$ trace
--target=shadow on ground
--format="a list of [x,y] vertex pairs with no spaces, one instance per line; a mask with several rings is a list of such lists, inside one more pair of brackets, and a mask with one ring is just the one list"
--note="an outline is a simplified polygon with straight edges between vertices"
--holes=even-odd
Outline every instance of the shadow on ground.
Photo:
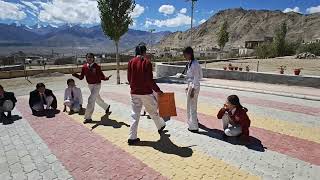
[[163,153],[176,155],[182,157],[191,157],[193,153],[193,150],[189,147],[193,147],[192,146],[184,147],[180,147],[173,143],[170,139],[170,134],[165,134],[169,131],[165,130],[160,136],[160,140],[153,142],[155,141],[141,141],[133,146],[142,146],[151,147]]
[[101,121],[94,121],[90,124],[94,124],[96,125],[92,126],[91,130],[93,130],[99,126],[108,126],[112,127],[116,129],[121,128],[123,126],[129,127],[131,126],[123,122],[119,122],[115,120],[111,119],[109,119],[109,115],[105,115],[101,117]]
[[258,139],[254,137],[250,136],[249,138],[249,142],[247,143],[241,143],[237,137],[229,137],[225,138],[223,137],[224,133],[222,130],[216,129],[211,129],[205,126],[206,125],[199,124],[199,128],[206,131],[200,131],[199,134],[205,135],[219,140],[227,142],[234,145],[242,145],[248,148],[249,149],[260,152],[264,152],[267,148],[263,146],[261,141]]
[[51,110],[47,110],[36,112],[34,112],[33,115],[37,117],[41,117],[54,118],[57,113],[58,115],[61,111],[57,109],[49,109]]

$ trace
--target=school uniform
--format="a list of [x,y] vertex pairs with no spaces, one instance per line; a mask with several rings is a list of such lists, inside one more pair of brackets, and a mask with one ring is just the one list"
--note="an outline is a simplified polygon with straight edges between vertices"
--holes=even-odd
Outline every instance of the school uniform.
[[38,112],[44,111],[46,109],[57,109],[57,100],[55,96],[51,90],[47,89],[46,88],[44,94],[40,94],[38,90],[33,90],[35,91],[30,92],[29,103],[29,105],[33,113],[34,114]]
[[73,74],[73,76],[81,80],[85,77],[88,84],[89,89],[91,93],[88,99],[88,103],[86,109],[85,115],[85,119],[92,119],[92,115],[94,111],[95,105],[96,102],[102,109],[107,110],[109,106],[101,97],[99,93],[100,93],[101,87],[101,81],[104,80],[108,80],[108,79],[103,73],[100,66],[98,64],[94,63],[90,64],[90,65],[87,63],[83,65],[82,70],[80,75],[76,74]]
[[153,94],[153,91],[157,92],[161,92],[160,88],[156,84],[153,79],[152,66],[151,61],[147,59],[140,56],[137,56],[129,61],[128,66],[127,78],[130,85],[131,91],[131,96],[132,112],[131,116],[132,120],[132,123],[130,127],[129,140],[133,140],[137,139],[137,132],[142,106],[144,106],[146,110],[149,114],[151,118],[154,122],[158,130],[161,131],[165,126],[165,121],[159,117],[158,110],[158,104],[156,98]]
[[64,98],[64,105],[70,108],[70,110],[71,110],[75,112],[79,112],[82,104],[83,104],[83,101],[81,89],[77,87],[69,87],[65,89]]
[[224,132],[227,136],[238,136],[240,135],[249,136],[249,129],[251,122],[247,114],[247,109],[245,108],[236,108],[230,111],[226,110],[227,109],[222,108],[217,115],[218,119],[222,119],[222,121]]
[[11,116],[11,112],[14,108],[17,101],[15,97],[14,93],[10,92],[5,92],[1,95],[0,96],[0,121],[2,121],[4,117],[5,119],[5,114],[3,113],[7,112],[8,113],[7,117],[10,118]]
[[[197,111],[197,107],[198,97],[200,90],[200,81],[203,77],[203,74],[202,69],[198,61],[196,60],[192,60],[194,61],[189,62],[186,76],[188,84],[187,91],[186,96],[187,94],[187,123],[189,127],[189,130],[196,131],[199,129],[198,122]],[[194,89],[194,97],[191,98],[190,95],[192,89]]]

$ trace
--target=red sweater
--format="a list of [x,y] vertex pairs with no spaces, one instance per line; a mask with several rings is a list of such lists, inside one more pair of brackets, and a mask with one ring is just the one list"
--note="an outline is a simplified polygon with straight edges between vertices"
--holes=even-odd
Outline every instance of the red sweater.
[[[240,125],[242,129],[242,134],[248,136],[249,136],[249,129],[251,122],[247,114],[247,111],[249,111],[245,108],[237,108],[234,114],[232,115],[233,114],[229,111],[228,113],[233,122]],[[226,109],[222,108],[217,115],[218,120],[219,119],[223,119],[222,118],[226,111]]]
[[130,85],[131,90],[131,94],[142,95],[152,94],[153,91],[157,92],[161,91],[153,79],[152,65],[151,61],[145,58],[143,60],[139,57],[134,57],[136,58],[131,59],[128,64],[128,70],[127,75],[128,81]]
[[100,66],[97,64],[96,63],[92,64],[91,69],[87,63],[83,65],[82,70],[80,75],[76,74],[73,74],[73,76],[81,80],[84,79],[85,76],[88,83],[89,84],[100,84],[101,82],[101,80],[106,80],[110,79],[106,77],[105,76],[102,71]]

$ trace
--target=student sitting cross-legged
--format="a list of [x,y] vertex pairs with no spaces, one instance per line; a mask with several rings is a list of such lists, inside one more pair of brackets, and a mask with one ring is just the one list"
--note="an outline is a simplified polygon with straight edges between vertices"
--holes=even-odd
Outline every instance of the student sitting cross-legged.
[[[0,84],[0,123],[8,124],[12,123],[11,114],[11,112],[15,106],[15,105],[17,101],[14,94],[15,93],[9,92],[4,91],[4,89]],[[8,114],[6,115],[5,116],[5,111]]]
[[38,83],[36,86],[36,90],[30,92],[29,105],[32,111],[32,114],[36,116],[43,116],[47,115],[48,117],[48,113],[52,112],[54,112],[49,110],[56,110],[57,108],[57,100],[55,96],[51,90],[47,89],[43,83]]
[[242,140],[247,141],[248,141],[249,135],[249,129],[251,121],[250,120],[247,114],[247,109],[241,105],[238,96],[234,95],[232,95],[228,97],[226,102],[217,115],[218,119],[222,119],[222,121],[224,132],[226,136],[240,136]]
[[75,82],[73,79],[68,79],[67,82],[68,87],[65,89],[64,98],[64,112],[68,111],[67,110],[66,108],[68,107],[70,110],[69,114],[72,114],[76,112],[76,113],[81,111],[82,110],[82,106],[83,102],[82,93],[80,88],[76,87]]

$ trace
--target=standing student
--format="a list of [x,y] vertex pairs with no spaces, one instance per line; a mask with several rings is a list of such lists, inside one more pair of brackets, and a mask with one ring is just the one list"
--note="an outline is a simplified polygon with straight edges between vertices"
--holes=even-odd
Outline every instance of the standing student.
[[71,114],[75,112],[79,112],[82,108],[83,101],[81,89],[77,87],[76,88],[75,81],[72,79],[68,79],[67,82],[67,86],[69,86],[65,89],[64,98],[64,112],[66,112],[66,107],[69,107],[70,111],[69,113]]
[[150,60],[146,56],[146,51],[147,49],[145,45],[140,44],[136,48],[136,57],[130,60],[128,64],[128,81],[130,85],[131,91],[132,115],[131,115],[133,123],[130,127],[130,131],[129,135],[128,144],[133,145],[141,140],[137,137],[137,131],[142,107],[143,105],[150,116],[153,120],[158,130],[158,133],[161,134],[166,126],[165,121],[159,117],[158,110],[158,106],[157,101],[153,94],[153,89],[158,95],[163,93],[162,92],[153,79],[152,65]]
[[57,108],[57,100],[55,96],[52,91],[53,90],[47,89],[43,83],[38,83],[36,86],[36,90],[30,92],[29,103],[29,105],[32,111],[32,114],[36,116],[48,115],[50,109],[51,110],[56,110]]
[[95,102],[96,103],[106,111],[104,112],[108,115],[111,114],[110,109],[110,105],[105,102],[101,97],[99,93],[100,93],[101,85],[101,81],[104,80],[104,81],[108,80],[112,76],[106,77],[102,71],[100,66],[96,63],[95,62],[95,58],[93,53],[88,53],[86,56],[87,63],[83,65],[82,70],[80,75],[76,73],[73,74],[73,76],[81,80],[83,80],[85,76],[88,84],[89,89],[91,93],[88,99],[88,102],[85,114],[85,118],[84,123],[91,123],[92,121],[92,115],[94,111],[95,106]]
[[[12,123],[11,114],[11,112],[14,108],[17,101],[14,94],[15,93],[9,92],[4,91],[3,85],[2,87],[0,84],[0,123],[8,124]],[[8,114],[6,115],[5,116],[5,111]]]
[[191,47],[187,47],[183,52],[185,59],[189,61],[187,67],[187,72],[186,79],[187,77],[188,87],[186,88],[187,102],[187,116],[188,130],[195,133],[199,131],[198,121],[197,112],[197,107],[198,97],[200,90],[200,81],[203,76],[201,67],[199,63],[195,58],[193,49]]
[[222,119],[222,123],[225,135],[228,136],[241,136],[243,140],[247,141],[249,137],[249,129],[251,121],[250,120],[247,114],[247,108],[243,107],[240,102],[239,97],[235,95],[232,95],[228,97],[226,102],[217,115],[218,119]]

